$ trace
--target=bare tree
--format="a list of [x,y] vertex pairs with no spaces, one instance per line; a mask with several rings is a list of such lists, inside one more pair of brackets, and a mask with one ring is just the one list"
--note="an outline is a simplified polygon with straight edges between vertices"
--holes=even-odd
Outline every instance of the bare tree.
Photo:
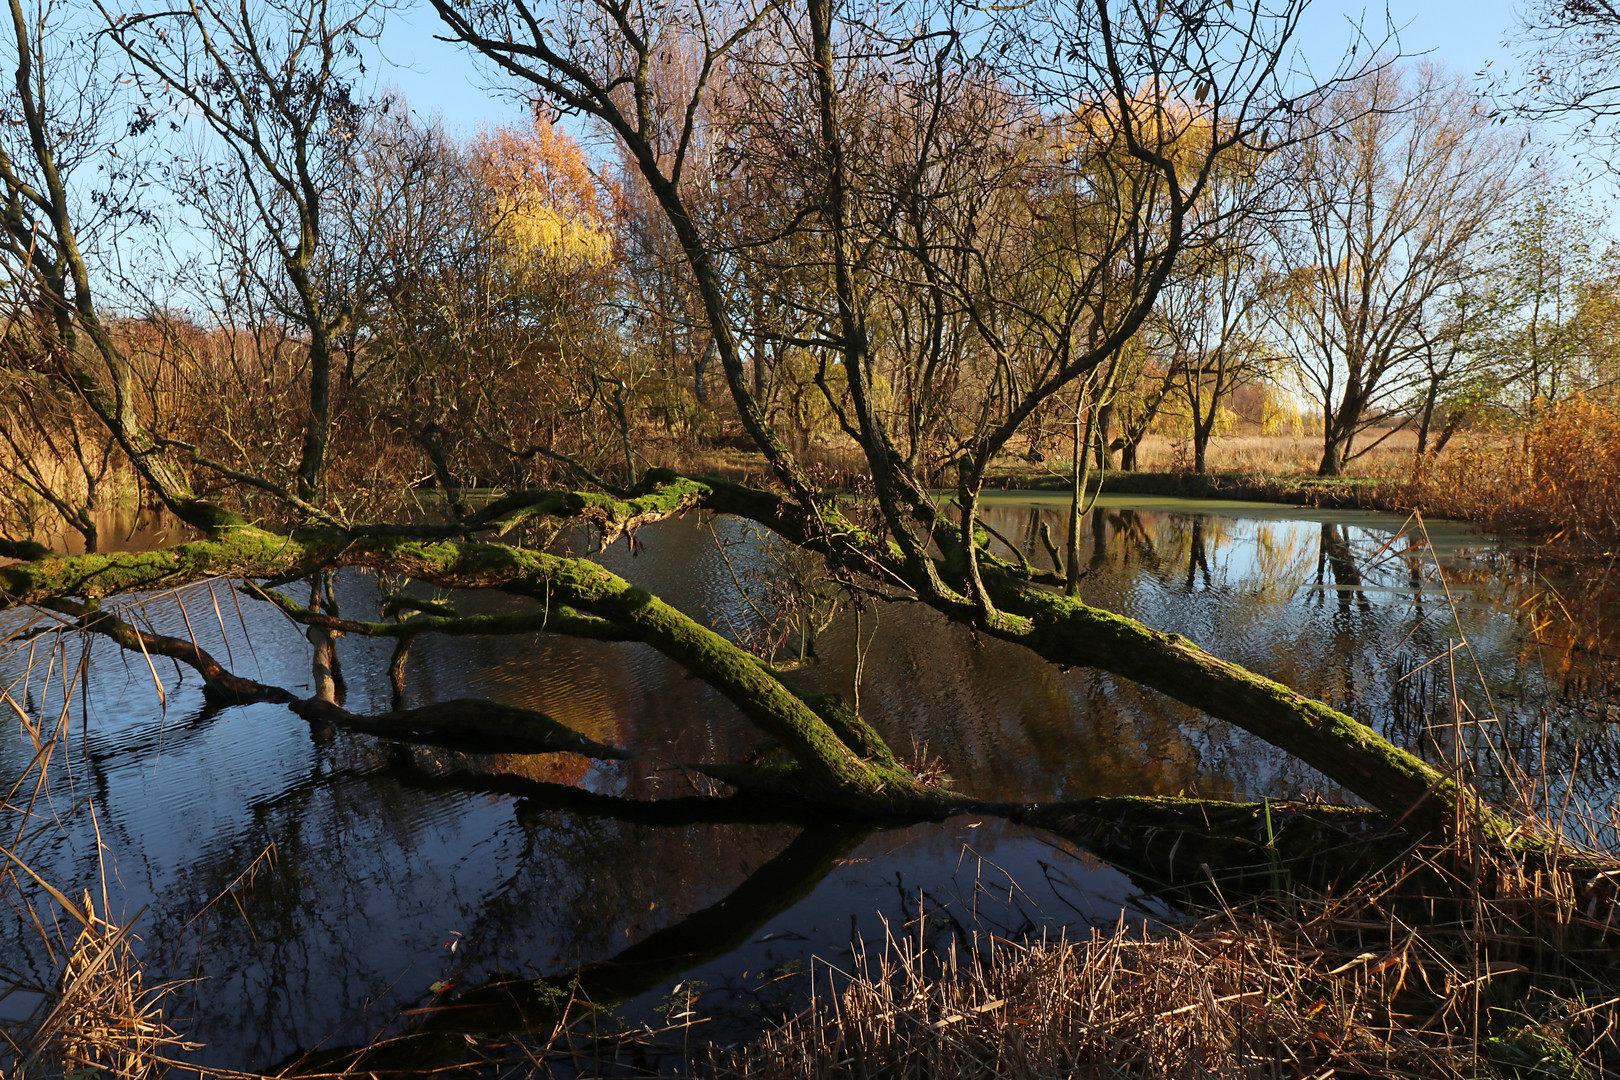
[[[51,385],[44,390],[60,399],[77,398],[101,423],[151,493],[183,516],[192,493],[187,478],[167,462],[151,426],[161,420],[142,408],[134,366],[104,307],[105,291],[119,280],[115,244],[130,223],[143,218],[133,194],[145,177],[129,162],[102,171],[104,162],[120,160],[114,150],[121,111],[91,36],[59,33],[58,14],[47,4],[29,10],[22,0],[11,0],[12,31],[5,43],[4,60],[15,75],[5,103],[4,139],[0,139],[0,184],[5,202],[0,258],[5,262],[7,339]],[[58,499],[66,516],[84,533],[86,505]],[[63,54],[64,43],[80,42]]]
[[1300,215],[1278,242],[1279,275],[1271,321],[1307,395],[1314,401],[1324,424],[1320,476],[1335,476],[1358,454],[1356,438],[1372,425],[1385,422],[1409,395],[1414,361],[1425,347],[1418,329],[1427,305],[1460,282],[1469,256],[1513,197],[1526,156],[1517,140],[1494,127],[1490,111],[1460,82],[1427,65],[1411,70],[1381,68],[1311,111],[1316,137],[1298,144],[1285,168],[1299,180]]
[[1520,11],[1516,37],[1525,66],[1517,75],[1504,74],[1498,87],[1507,106],[1518,116],[1565,129],[1578,156],[1594,159],[1612,172],[1616,166],[1615,152],[1620,138],[1613,121],[1620,112],[1620,85],[1615,76],[1614,50],[1620,42],[1620,10],[1609,0],[1536,0]]
[[212,194],[233,187],[230,198],[251,209],[239,264],[270,297],[281,297],[280,314],[302,333],[307,371],[302,443],[293,473],[298,496],[305,502],[319,498],[333,421],[332,377],[343,334],[355,316],[352,299],[333,287],[325,254],[332,204],[351,191],[348,143],[366,127],[370,108],[357,86],[360,63],[356,42],[378,32],[377,15],[369,4],[343,5],[322,0],[289,0],[255,7],[201,3],[184,10],[117,10],[99,4],[113,37],[149,91],[151,118],[179,104],[213,133],[219,157],[204,163],[191,179]]
[[1194,452],[1194,471],[1201,475],[1208,470],[1208,449],[1227,401],[1238,386],[1267,375],[1273,353],[1262,329],[1267,290],[1275,286],[1267,266],[1265,226],[1282,183],[1274,179],[1274,170],[1262,171],[1259,157],[1230,163],[1213,185],[1207,209],[1223,223],[1184,260],[1161,301],[1153,323],[1168,352],[1160,359],[1175,387],[1175,400],[1186,409]]

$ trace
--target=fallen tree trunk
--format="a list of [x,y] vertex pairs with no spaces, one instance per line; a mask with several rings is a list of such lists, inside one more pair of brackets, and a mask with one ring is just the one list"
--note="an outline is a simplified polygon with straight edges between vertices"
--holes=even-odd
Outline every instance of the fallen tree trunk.
[[1055,664],[1099,668],[1135,681],[1257,736],[1295,756],[1367,802],[1417,832],[1436,833],[1455,828],[1461,820],[1480,820],[1492,834],[1505,839],[1512,827],[1480,803],[1470,790],[1348,715],[1203,650],[1182,635],[1159,633],[1138,622],[1007,578],[987,575],[1000,609],[1016,617],[985,628],[995,636],[1021,644]]
[[[915,598],[978,631],[1024,647],[1062,667],[1092,667],[1131,679],[1257,736],[1298,757],[1330,779],[1416,832],[1441,833],[1470,820],[1499,840],[1514,835],[1512,826],[1484,805],[1467,788],[1347,714],[1209,653],[1181,635],[1157,632],[1139,621],[1095,607],[1041,584],[1062,585],[1062,579],[996,560],[982,549],[973,561],[996,609],[988,615],[965,595],[970,562],[963,554],[956,525],[935,530],[945,554],[940,561],[940,578],[964,584],[959,594],[930,594],[926,582],[908,581]],[[723,481],[708,481],[711,492],[702,505],[751,518],[795,543],[821,550],[850,570],[861,570],[880,558],[872,551],[875,543],[826,510],[814,520],[772,496]],[[886,569],[899,580],[905,569],[895,559]]]
[[[750,654],[668,604],[593,562],[477,540],[441,538],[446,527],[425,526],[426,539],[404,527],[304,530],[285,537],[220,516],[214,531],[202,540],[152,552],[36,558],[0,569],[0,608],[149,590],[217,576],[291,580],[323,568],[356,567],[404,575],[445,588],[498,590],[537,601],[537,613],[479,621],[426,615],[419,629],[446,633],[542,630],[645,642],[716,688],[792,755],[793,768],[711,763],[706,771],[730,783],[884,813],[937,813],[968,803],[964,796],[919,785],[865,721],[832,701],[798,694]],[[1432,835],[1470,821],[1500,841],[1513,831],[1463,786],[1341,712],[1218,658],[1188,641],[1042,588],[1029,571],[979,556],[981,578],[996,607],[987,614],[980,603],[904,577],[908,561],[893,548],[847,521],[834,505],[811,513],[759,490],[654,472],[648,476],[649,491],[630,500],[538,493],[500,500],[501,513],[482,519],[479,527],[497,527],[542,506],[544,513],[587,520],[612,536],[694,506],[744,515],[882,585],[911,585],[917,598],[954,620],[1024,647],[1061,666],[1093,666],[1142,683],[1265,739],[1309,764],[1409,829]],[[284,596],[268,594],[295,618],[332,629],[394,635],[419,632],[413,624],[360,623],[303,611]],[[939,581],[961,580],[965,560],[948,546],[938,563]],[[956,527],[940,528],[949,543]]]
[[[215,576],[293,578],[318,569],[357,567],[405,575],[446,588],[493,589],[538,600],[545,612],[559,605],[558,629],[568,633],[580,614],[611,625],[619,636],[648,643],[730,698],[752,722],[783,745],[798,764],[792,779],[804,796],[880,812],[917,812],[959,803],[962,797],[918,784],[860,718],[821,698],[815,708],[748,653],[671,606],[593,562],[476,541],[427,541],[395,535],[354,535],[318,529],[287,537],[235,524],[197,542],[152,552],[44,558],[0,568],[0,609],[22,603],[44,605],[69,596],[97,599],[116,594],[170,587]],[[609,636],[598,622],[591,622],[590,636]],[[747,783],[749,773],[732,775],[731,782]],[[783,773],[767,772],[772,788]]]

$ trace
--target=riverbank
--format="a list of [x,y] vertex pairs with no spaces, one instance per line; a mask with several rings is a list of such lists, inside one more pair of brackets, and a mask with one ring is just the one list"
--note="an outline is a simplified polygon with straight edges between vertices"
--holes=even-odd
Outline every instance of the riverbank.
[[[1095,493],[1099,485],[1107,494],[1216,499],[1272,503],[1317,509],[1349,509],[1404,513],[1420,508],[1428,516],[1423,488],[1404,476],[1382,475],[1324,478],[1301,472],[1289,473],[1250,468],[1197,474],[1186,470],[1114,471],[1092,474],[1087,489]],[[732,448],[678,456],[672,467],[689,475],[710,475],[737,482],[757,482],[768,475],[769,469],[759,453]],[[1028,466],[1019,463],[992,469],[985,484],[994,490],[1067,491],[1071,482],[1068,476],[1048,469]],[[825,466],[844,478],[845,486],[859,462],[838,458]]]
[[[1421,489],[1408,481],[1383,478],[1284,476],[1239,472],[1199,474],[1176,472],[1111,472],[1093,476],[1087,490],[1115,494],[1265,502],[1317,509],[1351,509],[1403,513],[1424,509]],[[1070,482],[1064,477],[1013,471],[995,476],[989,484],[999,490],[1067,491]]]
[[[1572,555],[1612,557],[1620,550],[1620,406],[1579,396],[1538,410],[1518,425],[1468,435],[1437,456],[1358,462],[1361,477],[1322,478],[1305,474],[1309,466],[1290,470],[1287,457],[1274,457],[1247,469],[1198,476],[1181,469],[1154,473],[1107,473],[1101,489],[1112,494],[1179,495],[1287,503],[1310,508],[1375,510],[1468,522],[1492,532],[1554,544]],[[998,476],[997,484],[1015,488],[1066,488],[1066,477],[1018,464]]]

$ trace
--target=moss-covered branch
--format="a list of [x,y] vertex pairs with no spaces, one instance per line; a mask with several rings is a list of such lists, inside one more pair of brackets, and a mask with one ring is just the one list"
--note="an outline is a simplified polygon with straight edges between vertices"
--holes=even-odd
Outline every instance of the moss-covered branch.
[[992,590],[1002,611],[1015,617],[986,628],[991,634],[1025,646],[1055,664],[1096,667],[1130,679],[1241,728],[1289,752],[1377,808],[1422,832],[1441,832],[1458,824],[1458,814],[1477,815],[1496,835],[1505,837],[1510,829],[1457,782],[1348,715],[1203,650],[1182,635],[1158,633],[1139,622],[1005,577],[991,574]]
[[[1511,826],[1481,804],[1471,791],[1350,716],[1205,651],[1179,635],[1156,632],[1144,624],[1040,587],[1045,577],[1026,565],[1013,566],[980,551],[976,562],[995,609],[989,613],[957,596],[930,594],[919,581],[913,591],[950,618],[1029,649],[1054,664],[1097,668],[1134,680],[1251,733],[1296,756],[1371,804],[1419,832],[1442,832],[1467,817],[1483,824],[1489,834],[1506,839]],[[802,515],[769,495],[712,483],[707,507],[743,515],[797,542],[813,536]],[[818,545],[836,564],[859,571],[880,557],[870,543],[847,533],[821,532]],[[955,526],[941,525],[935,537],[943,554],[938,565],[943,581],[965,589],[970,563],[962,549],[962,534]],[[900,560],[888,559],[884,572],[890,576],[906,573]]]
[[374,715],[357,714],[330,703],[312,699],[294,704],[294,711],[310,720],[373,736],[469,752],[513,754],[572,753],[600,760],[634,760],[633,753],[593,740],[544,713],[482,699],[461,699],[438,702],[416,708]]
[[561,603],[629,628],[641,638],[731,699],[751,721],[778,740],[801,765],[808,785],[821,798],[878,805],[938,800],[940,794],[918,786],[906,771],[865,756],[842,740],[811,708],[746,651],[647,592],[591,562],[485,544],[410,543],[394,544],[385,551],[355,553],[354,562],[405,573],[443,587],[496,588],[549,603]]
[[[410,576],[445,588],[496,589],[538,600],[540,613],[469,618],[427,613],[402,624],[346,621],[301,611],[287,598],[272,598],[300,620],[344,631],[407,638],[423,632],[468,633],[543,630],[648,643],[721,691],[791,754],[803,772],[771,775],[771,786],[791,780],[830,802],[913,809],[954,805],[958,797],[919,787],[866,722],[831,703],[797,693],[746,651],[662,601],[595,563],[492,543],[351,530],[311,530],[284,537],[224,520],[212,536],[194,543],[143,553],[36,559],[0,569],[0,607],[75,596],[85,598],[171,586],[210,576],[290,576],[314,567],[359,566]],[[1093,666],[1134,680],[1272,742],[1401,822],[1424,832],[1444,831],[1465,816],[1484,823],[1487,832],[1505,838],[1509,828],[1460,785],[1349,716],[1211,654],[1185,639],[1045,590],[1029,580],[1028,571],[980,553],[981,578],[995,606],[990,612],[921,581],[908,583],[936,609],[1063,666]],[[607,535],[696,506],[749,517],[798,544],[823,552],[843,570],[903,582],[907,564],[884,541],[849,524],[835,506],[801,507],[754,488],[654,472],[634,498],[574,493],[521,493],[485,509],[488,523],[529,512],[592,523]],[[942,579],[960,587],[965,568],[958,535],[942,525],[944,556],[936,566]]]
[[[402,622],[379,622],[348,619],[311,610],[281,592],[249,585],[248,594],[271,601],[296,622],[343,633],[408,640],[429,632],[455,636],[500,635],[543,632],[608,641],[644,641],[644,637],[633,625],[585,614],[564,605],[549,605],[538,611],[503,615],[459,616],[442,604],[428,605],[433,612]],[[901,767],[891,750],[874,729],[837,695],[811,693],[795,686],[763,661],[753,657],[753,662],[811,709],[847,747],[860,756],[888,768]]]
[[707,483],[663,472],[650,475],[638,490],[624,497],[603,493],[545,489],[523,490],[503,495],[457,522],[442,525],[397,523],[354,525],[345,531],[353,537],[394,537],[424,539],[448,539],[470,536],[489,529],[504,532],[529,519],[544,518],[590,525],[599,531],[605,546],[625,533],[681,513],[698,505],[711,489]]
[[94,599],[114,593],[169,587],[212,576],[285,577],[316,567],[353,566],[404,575],[445,588],[496,589],[538,600],[545,611],[565,607],[612,625],[614,633],[649,644],[730,698],[752,722],[776,739],[800,765],[804,794],[834,803],[878,809],[946,805],[955,797],[920,785],[894,759],[868,725],[831,703],[821,702],[833,725],[753,656],[661,600],[590,561],[474,541],[436,541],[394,536],[354,536],[339,530],[306,530],[288,538],[242,525],[192,543],[151,552],[50,558],[0,568],[0,608],[73,596]]

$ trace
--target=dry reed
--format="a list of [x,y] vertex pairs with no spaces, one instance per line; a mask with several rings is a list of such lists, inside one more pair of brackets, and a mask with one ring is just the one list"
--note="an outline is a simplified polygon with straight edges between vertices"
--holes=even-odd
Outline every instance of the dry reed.
[[826,969],[821,1000],[750,1046],[712,1056],[713,1071],[727,1077],[1044,1078],[1366,1077],[1597,1076],[1613,1060],[1616,1001],[1581,996],[1603,982],[1596,954],[1592,973],[1583,973],[1577,955],[1558,953],[1559,974],[1533,973],[1536,941],[1545,959],[1583,935],[1613,944],[1613,934],[1579,908],[1582,894],[1569,874],[1526,875],[1518,895],[1456,905],[1443,917],[1421,918],[1425,905],[1398,898],[1399,879],[1444,868],[1455,853],[1430,852],[1381,880],[1361,882],[1351,896],[1265,900],[1218,910],[1188,925],[1095,930],[1087,941],[997,942],[961,961],[954,946],[944,958],[927,957],[911,938],[889,939],[876,957],[860,956],[849,974]]
[[[137,1080],[160,1075],[177,1063],[175,1054],[198,1048],[180,1037],[164,1018],[164,1003],[176,984],[148,986],[133,945],[135,919],[119,920],[111,913],[102,838],[91,800],[71,800],[70,816],[86,816],[94,831],[98,851],[99,899],[87,889],[73,901],[25,860],[23,852],[44,848],[68,823],[53,810],[61,795],[54,793],[52,773],[68,750],[69,694],[55,719],[31,714],[13,695],[16,686],[0,689],[0,703],[32,745],[33,756],[21,774],[10,779],[0,810],[4,836],[0,846],[0,900],[38,938],[38,954],[56,969],[54,978],[42,983],[0,960],[0,997],[33,998],[37,1005],[19,1021],[0,1027],[0,1075],[12,1080],[57,1076],[102,1077]],[[66,646],[60,643],[47,654],[45,684],[55,670],[69,672]],[[26,639],[28,626],[11,635]]]
[[1421,502],[1432,515],[1479,521],[1494,530],[1557,538],[1576,546],[1612,549],[1620,540],[1620,403],[1579,396],[1540,408],[1517,425],[1478,435],[1428,468],[1417,484]]
[[50,1008],[30,1034],[31,1050],[14,1075],[21,1080],[34,1068],[49,1074],[59,1070],[131,1080],[161,1074],[172,1062],[173,1051],[199,1049],[199,1045],[183,1041],[164,1019],[162,1002],[173,986],[144,987],[142,969],[131,945],[131,926],[113,923],[97,912],[88,891],[78,912],[85,921],[66,956]]

